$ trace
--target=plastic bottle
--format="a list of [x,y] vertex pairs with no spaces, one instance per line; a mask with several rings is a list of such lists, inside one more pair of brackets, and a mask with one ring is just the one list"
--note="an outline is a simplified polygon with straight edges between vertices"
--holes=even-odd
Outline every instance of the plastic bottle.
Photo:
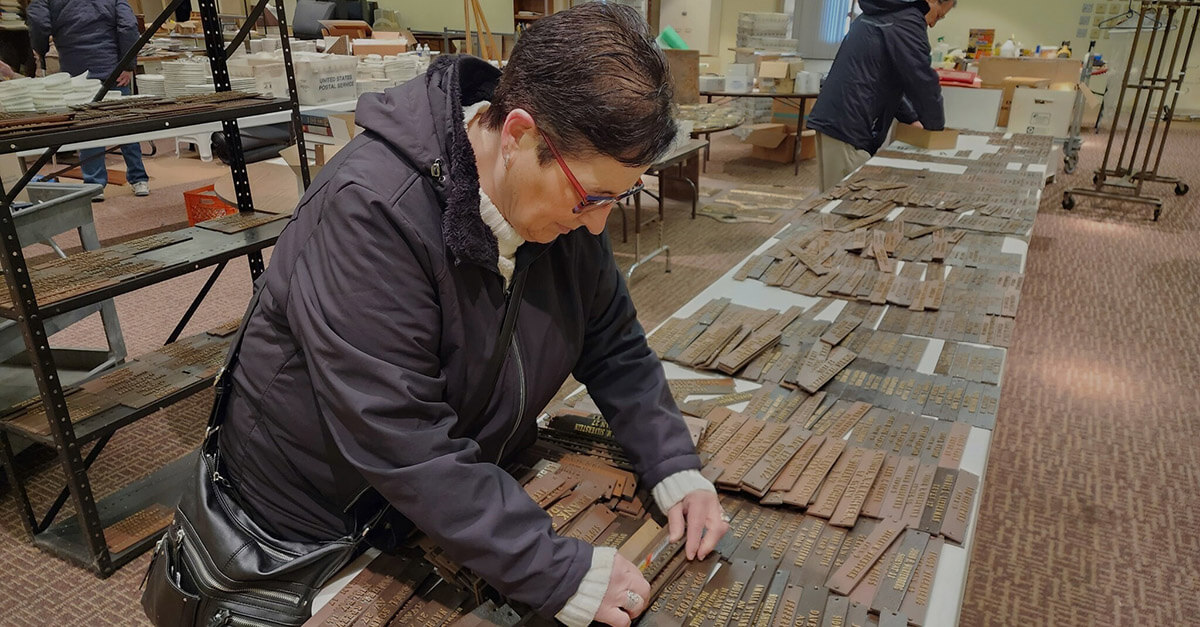
[[944,42],[944,37],[938,37],[938,43],[931,52],[932,62],[935,65],[939,65],[944,61],[946,56],[949,51],[949,45]]
[[1015,35],[1013,35],[1001,46],[1000,57],[1015,58],[1019,56],[1019,47],[1015,40]]

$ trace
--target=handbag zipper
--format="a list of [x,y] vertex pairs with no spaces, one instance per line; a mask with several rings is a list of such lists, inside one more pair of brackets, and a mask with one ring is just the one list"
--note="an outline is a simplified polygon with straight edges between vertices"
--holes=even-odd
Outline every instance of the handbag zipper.
[[182,528],[176,531],[177,543],[182,547],[185,554],[197,567],[189,570],[188,574],[198,578],[205,585],[229,594],[249,594],[272,600],[292,606],[298,606],[301,600],[299,595],[280,591],[262,588],[245,588],[238,590],[231,589],[215,579],[208,571],[206,562],[197,549],[190,543],[186,541],[184,532]]
[[523,420],[523,415],[525,410],[526,398],[526,385],[522,359],[515,331],[512,337],[511,344],[515,357],[519,383],[519,409],[514,426],[502,445],[497,456],[496,463],[499,464],[503,458],[503,454],[508,445],[517,432]]

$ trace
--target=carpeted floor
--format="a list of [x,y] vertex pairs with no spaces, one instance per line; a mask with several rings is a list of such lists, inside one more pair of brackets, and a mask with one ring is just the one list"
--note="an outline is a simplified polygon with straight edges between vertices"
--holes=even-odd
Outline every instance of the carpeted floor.
[[[1047,191],[1034,233],[1014,347],[1010,350],[999,425],[995,433],[962,620],[963,625],[1186,624],[1200,613],[1200,445],[1195,378],[1200,369],[1197,276],[1200,269],[1200,226],[1194,213],[1194,197],[1169,200],[1161,222],[1151,223],[1146,210],[1100,209],[1095,201],[1082,201],[1073,214],[1059,208],[1058,184]],[[142,556],[105,581],[30,547],[17,520],[11,491],[0,496],[1,625],[143,625],[136,591],[148,558]],[[645,327],[655,326],[786,223],[724,225],[704,217],[688,220],[686,206],[673,202],[667,210],[667,243],[672,247],[672,272],[666,275],[661,257],[639,269],[629,284]],[[148,472],[197,444],[208,398],[202,395],[119,432],[93,469],[93,482],[101,494]],[[132,355],[161,343],[208,273],[198,273],[116,299]],[[750,159],[749,149],[727,134],[717,135],[703,185],[714,187],[751,184],[804,195],[815,185],[815,163],[806,163],[797,178],[789,167]],[[150,201],[114,194],[96,212],[101,236],[108,242],[182,221],[178,193],[187,188],[190,171],[157,188]],[[199,331],[241,313],[250,286],[243,262],[232,263],[191,326]],[[1185,158],[1200,145],[1200,126],[1182,126],[1174,136],[1164,170],[1197,171]],[[37,499],[46,504],[56,467],[49,455],[32,452],[20,461],[39,473]],[[259,163],[251,171],[268,190],[288,190],[290,174]],[[1090,139],[1078,173],[1062,182],[1085,184],[1103,146]],[[72,345],[97,341],[99,328],[88,321],[55,338]],[[617,254],[632,252],[632,243],[620,243],[620,218],[614,213],[609,224]],[[166,158],[147,164],[155,177],[181,165]],[[212,173],[186,159],[181,166]],[[652,226],[643,247],[655,240]]]
[[[1151,222],[1149,207],[1082,198],[1071,213],[1060,208],[1063,188],[1088,185],[1104,151],[1103,137],[1088,136],[1078,171],[1046,189],[1035,227],[1012,347],[1009,352],[962,619],[962,625],[1195,625],[1200,618],[1200,351],[1200,196],[1175,197],[1169,185],[1151,185],[1147,190],[1167,197],[1161,221]],[[1200,125],[1174,126],[1162,172],[1200,182],[1194,155],[1200,145]]]

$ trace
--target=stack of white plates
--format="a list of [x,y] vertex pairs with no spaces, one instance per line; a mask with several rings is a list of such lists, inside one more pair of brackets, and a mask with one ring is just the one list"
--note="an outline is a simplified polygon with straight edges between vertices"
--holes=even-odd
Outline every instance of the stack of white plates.
[[420,73],[418,57],[414,54],[405,54],[396,56],[389,56],[383,61],[385,76],[396,84],[400,84],[408,81],[414,78]]
[[155,96],[166,96],[165,76],[161,74],[143,74],[137,76],[137,83],[139,94]]
[[35,110],[35,105],[32,87],[36,80],[29,78],[21,78],[0,83],[0,109],[6,112],[26,112]]
[[73,89],[71,76],[66,73],[56,73],[37,80],[31,83],[31,94],[33,98],[35,108],[40,111],[49,111],[64,108],[63,100],[65,95],[71,93]]
[[372,92],[381,92],[394,86],[393,82],[389,79],[384,78],[380,79],[370,78],[360,78],[356,80],[356,91],[358,96]]
[[231,77],[230,80],[232,90],[246,92],[255,92],[257,88],[255,77]]
[[162,67],[166,96],[175,97],[204,92],[198,92],[199,87],[207,86],[208,93],[212,91],[211,69],[206,57],[193,57],[174,61],[163,62]]
[[364,57],[360,57],[356,73],[359,80],[374,80],[387,78],[385,72],[385,62],[382,56],[376,54],[372,54]]
[[[92,101],[95,95],[99,90],[102,85],[102,81],[98,79],[90,79],[86,74],[82,74],[71,79],[71,85],[72,89],[70,93],[64,97],[64,104],[68,106],[84,104]],[[120,96],[120,93],[114,90],[110,90],[105,97],[106,100]]]

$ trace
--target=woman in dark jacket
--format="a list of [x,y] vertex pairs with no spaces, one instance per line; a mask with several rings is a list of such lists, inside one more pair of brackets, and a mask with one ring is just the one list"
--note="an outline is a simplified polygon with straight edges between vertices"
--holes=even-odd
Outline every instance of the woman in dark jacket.
[[[655,355],[650,351],[603,229],[614,200],[632,193],[648,165],[667,150],[675,134],[668,68],[639,15],[625,7],[592,2],[541,20],[521,37],[503,74],[475,57],[440,58],[425,77],[359,101],[356,122],[367,130],[325,167],[303,198],[263,277],[260,302],[249,319],[219,444],[229,481],[254,520],[281,540],[318,541],[346,535],[357,523],[342,508],[364,487],[374,488],[409,522],[504,594],[573,626],[596,621],[623,626],[644,610],[649,587],[636,568],[615,552],[554,534],[548,517],[500,466],[536,438],[535,418],[570,374],[586,385],[679,539],[686,533],[688,557],[706,556],[727,528],[714,488],[699,473],[700,464]],[[504,312],[515,306],[519,312],[511,345],[496,346]],[[496,350],[508,355],[498,375],[486,381],[485,366]]]

